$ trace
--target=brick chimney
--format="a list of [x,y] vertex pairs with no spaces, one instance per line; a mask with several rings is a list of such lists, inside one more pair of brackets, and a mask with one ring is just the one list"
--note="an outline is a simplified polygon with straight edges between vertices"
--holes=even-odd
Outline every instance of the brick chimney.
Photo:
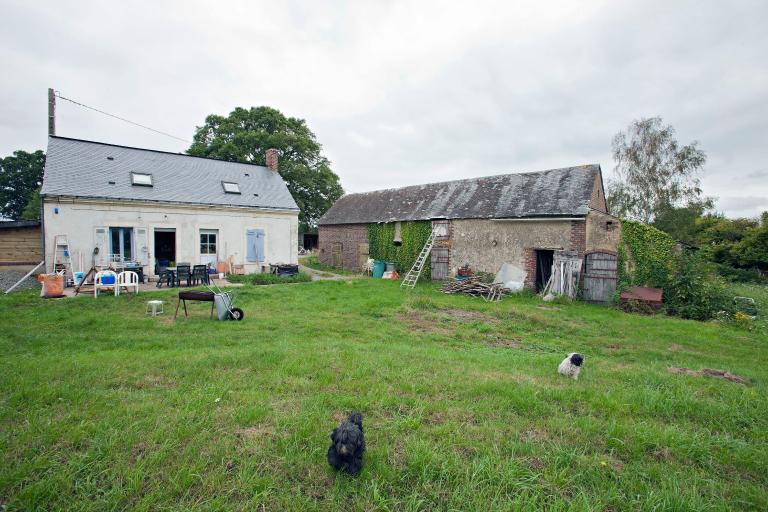
[[269,169],[278,172],[278,149],[271,148],[266,150],[266,165]]

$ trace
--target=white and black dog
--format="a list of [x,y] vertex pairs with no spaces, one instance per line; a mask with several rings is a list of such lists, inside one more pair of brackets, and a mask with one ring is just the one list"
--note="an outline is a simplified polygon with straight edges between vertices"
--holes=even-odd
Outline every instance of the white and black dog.
[[584,360],[582,355],[574,352],[567,355],[565,359],[560,364],[558,368],[558,372],[563,375],[577,380]]

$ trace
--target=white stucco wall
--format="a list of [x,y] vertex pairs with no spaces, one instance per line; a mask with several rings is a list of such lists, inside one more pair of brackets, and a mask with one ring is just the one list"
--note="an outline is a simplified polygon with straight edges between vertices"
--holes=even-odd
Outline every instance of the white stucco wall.
[[[200,264],[200,230],[211,229],[218,230],[217,256],[220,261],[231,255],[235,264],[245,264],[246,273],[261,272],[261,265],[272,263],[297,263],[298,213],[236,208],[175,205],[162,205],[45,198],[44,203],[43,220],[46,267],[50,271],[53,263],[54,235],[67,234],[74,265],[78,266],[78,253],[82,253],[86,272],[90,268],[93,250],[96,245],[96,227],[125,227],[133,228],[135,258],[145,264],[145,275],[154,275],[154,229],[176,229],[176,261],[187,261],[193,264]],[[266,262],[258,263],[246,262],[246,233],[247,229],[263,229],[265,233],[264,253]],[[137,238],[137,231],[141,228],[147,229],[146,248]]]

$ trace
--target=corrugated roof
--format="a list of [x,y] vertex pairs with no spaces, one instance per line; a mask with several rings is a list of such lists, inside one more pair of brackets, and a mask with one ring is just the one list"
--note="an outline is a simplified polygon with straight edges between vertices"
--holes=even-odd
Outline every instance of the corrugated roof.
[[386,222],[443,218],[455,219],[470,218],[517,218],[547,216],[586,216],[595,180],[600,178],[601,172],[599,164],[557,169],[538,172],[510,174],[436,183],[347,195],[338,200],[319,221],[320,225],[359,223]]
[[[298,207],[279,174],[262,166],[156,151],[60,137],[49,137],[44,176],[41,193],[45,196],[62,196],[230,206],[294,210],[298,211]],[[131,172],[152,174],[152,187],[132,185]],[[229,194],[224,192],[221,181],[237,182],[242,194]]]

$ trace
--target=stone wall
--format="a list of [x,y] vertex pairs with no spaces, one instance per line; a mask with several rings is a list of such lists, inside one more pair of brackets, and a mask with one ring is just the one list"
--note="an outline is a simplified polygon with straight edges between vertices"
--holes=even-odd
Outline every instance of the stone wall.
[[333,256],[334,244],[341,244],[342,268],[349,270],[360,270],[361,252],[364,248],[367,254],[368,236],[368,228],[367,224],[344,224],[342,225],[323,225],[319,226],[319,232],[318,247],[319,253],[318,258],[320,262],[326,265],[334,265]]
[[586,230],[586,251],[591,252],[596,251],[617,253],[619,243],[621,234],[621,225],[619,219],[611,215],[596,211],[592,211],[587,215]]
[[[535,249],[572,250],[583,256],[588,251],[603,250],[616,253],[620,231],[617,218],[600,212],[591,212],[586,220],[571,220],[499,221],[484,219],[451,220],[448,224],[449,237],[436,240],[435,247],[449,248],[449,274],[454,275],[457,268],[467,263],[477,271],[496,273],[504,263],[511,263],[522,277],[527,287],[531,287],[535,278]],[[319,231],[319,259],[322,264],[333,265],[333,245],[339,243],[343,268],[350,270],[360,270],[360,246],[368,243],[367,224],[321,225]]]
[[453,234],[451,245],[451,273],[455,272],[456,267],[468,263],[474,270],[496,273],[503,263],[511,263],[524,278],[526,286],[531,286],[535,277],[535,249],[574,250],[583,253],[585,248],[583,221],[558,220],[532,221],[498,221],[482,219],[469,219],[452,221]]

